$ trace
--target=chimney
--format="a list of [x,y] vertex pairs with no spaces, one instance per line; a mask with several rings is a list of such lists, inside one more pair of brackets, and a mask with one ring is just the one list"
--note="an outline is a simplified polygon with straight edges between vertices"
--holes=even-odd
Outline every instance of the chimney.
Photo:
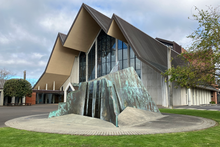
[[26,80],[26,70],[24,70],[24,80]]

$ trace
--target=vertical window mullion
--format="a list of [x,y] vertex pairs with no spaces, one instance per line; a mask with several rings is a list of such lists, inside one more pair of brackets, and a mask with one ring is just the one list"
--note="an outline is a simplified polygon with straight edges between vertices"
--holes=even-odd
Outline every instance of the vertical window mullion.
[[122,46],[122,68],[121,69],[125,68],[124,67],[124,61],[123,48],[124,50],[123,46],[123,42],[121,40]]
[[97,59],[98,54],[97,49],[98,45],[97,44],[97,39],[96,37],[95,46],[95,78],[97,78],[97,67],[98,67],[97,63],[98,57]]
[[86,83],[88,80],[88,53],[86,53]]
[[127,59],[128,67],[130,67],[130,46],[128,44],[127,49]]
[[134,68],[136,71],[136,54],[134,57]]
[[115,38],[116,49],[115,53],[116,51],[115,55],[116,53],[116,58],[115,56],[116,60],[115,60],[117,64],[118,60],[118,39]]

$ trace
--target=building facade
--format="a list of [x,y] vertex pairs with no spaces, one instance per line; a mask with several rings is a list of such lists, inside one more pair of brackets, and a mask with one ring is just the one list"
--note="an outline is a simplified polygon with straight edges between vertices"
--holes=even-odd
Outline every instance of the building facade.
[[[111,19],[97,11],[83,3],[67,35],[59,33],[55,42],[51,55],[44,72],[34,87],[34,91],[36,92],[36,104],[43,103],[53,103],[66,101],[66,97],[69,92],[77,90],[77,84],[81,82],[89,81],[100,77],[110,73],[111,69],[119,62],[119,69],[124,69],[128,67],[133,67],[140,78],[156,104],[159,105],[168,106],[170,97],[172,92],[174,105],[193,105],[208,104],[211,100],[211,93],[216,90],[213,88],[200,87],[193,89],[180,88],[175,89],[169,86],[165,81],[165,77],[161,76],[161,73],[173,66],[182,65],[182,61],[178,57],[180,50],[178,44],[167,44],[162,40],[153,38],[143,32],[116,15],[114,13]],[[171,63],[170,58],[174,58]]]

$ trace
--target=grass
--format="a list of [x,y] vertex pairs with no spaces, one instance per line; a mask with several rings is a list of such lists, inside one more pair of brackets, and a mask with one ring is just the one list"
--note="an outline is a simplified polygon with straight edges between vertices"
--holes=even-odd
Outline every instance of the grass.
[[[79,146],[88,147],[92,146],[96,147],[99,146],[103,147],[107,146],[111,147],[124,146],[136,146],[134,147],[153,146],[155,147],[160,146],[183,146],[187,147],[194,146],[192,147],[209,146],[220,146],[220,126],[218,125],[208,129],[198,131],[177,133],[161,134],[146,135],[116,136],[87,136],[67,135],[53,134],[32,132],[23,130],[19,130],[11,128],[6,127],[4,128],[0,128],[0,147],[7,147],[20,146],[24,147],[26,146],[30,147],[35,146],[50,146],[54,147],[67,146]],[[207,111],[195,110],[173,109],[160,109],[161,112],[168,113],[184,114],[189,115],[198,116],[207,118],[212,119],[219,123],[220,121],[220,111]]]

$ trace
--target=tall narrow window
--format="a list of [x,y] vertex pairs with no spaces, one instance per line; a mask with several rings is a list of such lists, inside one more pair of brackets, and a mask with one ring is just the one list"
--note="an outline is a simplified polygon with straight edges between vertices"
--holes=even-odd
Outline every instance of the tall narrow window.
[[120,40],[118,40],[118,57],[119,65],[120,69],[124,69],[128,67],[128,48],[126,44]]
[[100,77],[110,73],[110,72],[112,68],[115,64],[115,38],[112,37],[107,35],[104,31],[101,31],[97,39],[97,47],[98,45],[97,52],[98,52],[97,59],[97,77]]
[[132,68],[133,66],[135,70],[140,78],[141,78],[141,62],[137,57],[131,47],[130,50],[130,65]]
[[88,80],[92,80],[95,79],[95,42],[91,49],[88,55]]
[[82,52],[80,53],[79,62],[79,82],[85,82],[86,80],[86,53]]

